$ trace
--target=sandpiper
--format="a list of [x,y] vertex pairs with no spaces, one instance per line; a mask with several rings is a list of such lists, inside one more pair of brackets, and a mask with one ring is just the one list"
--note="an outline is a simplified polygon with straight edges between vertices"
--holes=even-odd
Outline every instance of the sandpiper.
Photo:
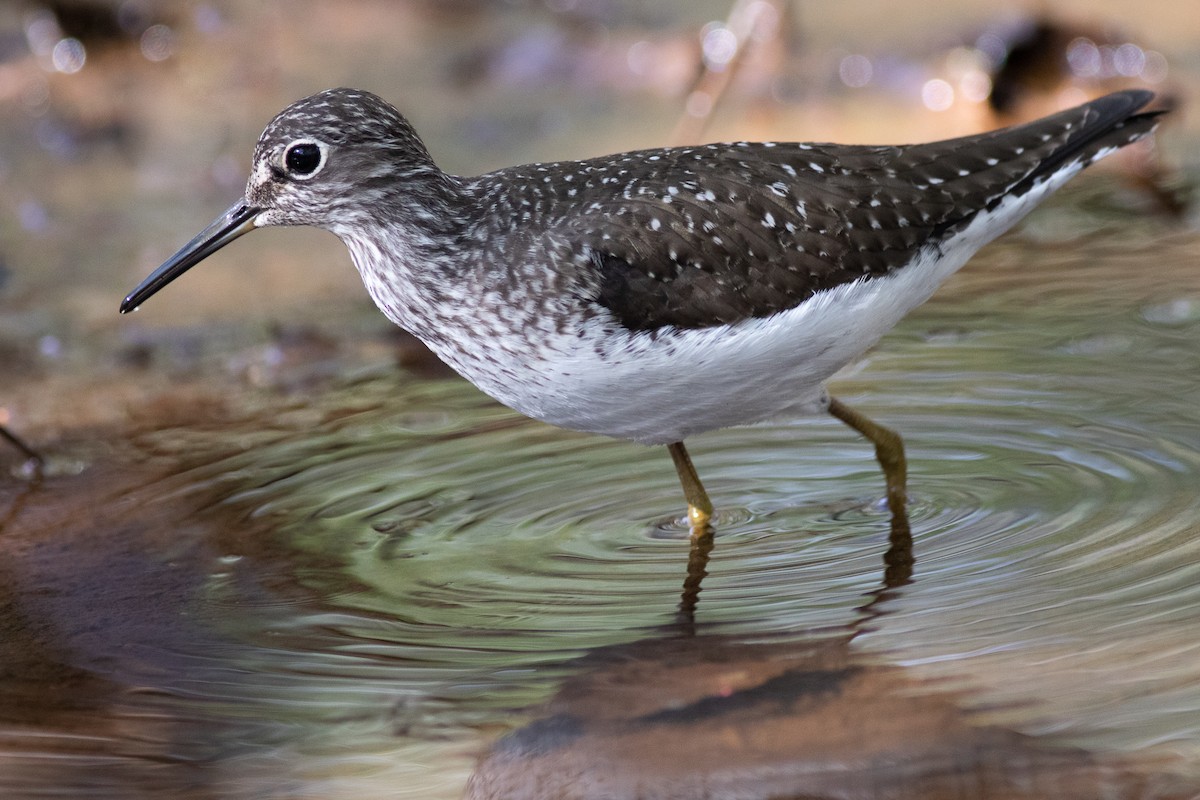
[[1154,96],[1145,90],[1118,92],[1024,125],[940,142],[903,146],[739,142],[645,150],[585,160],[517,166],[470,178],[443,173],[406,119],[389,103],[366,91],[339,87],[291,104],[268,124],[257,145],[245,195],[124,298],[121,313],[131,311],[189,268],[255,227],[312,224],[341,237],[377,307],[482,390],[520,413],[567,428],[669,447],[684,490],[693,534],[708,531],[712,507],[682,442],[690,435],[724,427],[829,412],[871,440],[885,470],[892,512],[903,513],[906,465],[901,437],[828,395],[824,382],[866,350],[971,257],[1084,167],[1152,131],[1158,112],[1140,111]]

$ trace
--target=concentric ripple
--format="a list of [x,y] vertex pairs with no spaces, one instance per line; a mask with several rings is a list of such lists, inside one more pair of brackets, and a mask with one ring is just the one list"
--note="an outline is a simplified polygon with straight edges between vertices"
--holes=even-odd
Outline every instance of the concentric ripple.
[[[909,455],[909,519],[917,558],[912,580],[864,611],[881,585],[892,520],[871,446],[832,418],[717,432],[688,443],[718,512],[716,541],[695,614],[705,632],[776,640],[858,632],[854,647],[942,687],[960,687],[981,712],[1004,725],[1111,752],[1161,750],[1200,765],[1200,465],[1200,318],[1188,311],[1200,294],[1141,287],[1139,297],[1091,291],[1083,308],[1075,290],[1094,276],[1073,262],[1030,303],[1016,243],[974,284],[924,310],[833,387],[843,400],[904,434]],[[167,707],[197,719],[256,720],[230,735],[256,742],[268,766],[282,748],[316,772],[405,770],[410,796],[455,796],[443,743],[519,725],[521,711],[549,696],[581,655],[611,645],[673,634],[689,556],[681,492],[665,451],[579,435],[520,419],[458,381],[405,383],[392,376],[365,380],[327,396],[321,408],[272,408],[267,424],[236,436],[236,454],[204,457],[204,433],[164,430],[143,443],[154,454],[187,453],[190,466],[143,490],[143,496],[183,498],[189,519],[221,519],[203,542],[180,542],[207,558],[196,597],[184,599],[203,636],[144,648],[132,674]],[[358,762],[342,762],[349,740]]]
[[[978,330],[950,304],[894,337],[884,352],[839,385],[842,397],[905,434],[910,454],[910,518],[918,561],[913,584],[899,593],[860,644],[907,665],[970,687],[980,704],[1023,730],[1069,732],[1074,740],[1123,750],[1164,743],[1178,749],[1200,740],[1200,716],[1169,712],[1199,705],[1200,645],[1188,634],[1200,617],[1200,410],[1194,402],[1200,366],[1198,323],[1149,303],[1104,323],[1047,328],[1037,308],[1015,322]],[[478,706],[513,708],[548,692],[571,657],[669,627],[684,577],[687,547],[679,488],[665,452],[555,430],[507,415],[458,383],[397,390],[387,384],[356,388],[378,396],[374,409],[256,451],[224,502],[279,521],[271,556],[287,555],[296,581],[322,610],[288,619],[289,637],[310,647],[315,626],[332,661],[310,652],[311,669],[342,677],[404,664],[388,674],[433,708],[478,721]],[[832,626],[853,625],[866,593],[879,586],[890,521],[871,447],[832,419],[715,433],[692,442],[693,456],[720,510],[717,544],[701,594],[698,621],[727,633],[808,635]],[[1043,297],[1048,316],[1068,316],[1051,295]],[[242,564],[256,568],[253,546]]]
[[[547,693],[572,657],[670,626],[688,556],[680,492],[665,452],[555,430],[513,417],[458,383],[402,389],[381,381],[354,389],[371,409],[209,467],[232,487],[221,502],[274,525],[272,542],[236,542],[244,551],[213,580],[211,602],[246,609],[235,572],[261,570],[264,559],[283,560],[309,611],[273,621],[272,636],[304,648],[305,671],[335,680],[386,674],[410,693],[417,717],[431,709],[479,722],[477,703],[496,709],[515,707]],[[1112,352],[1046,342],[1033,332],[1000,369],[964,369],[963,360],[994,345],[990,334],[964,339],[919,333],[900,338],[884,363],[869,365],[869,383],[899,388],[885,397],[864,393],[863,377],[842,382],[843,397],[906,434],[910,459],[910,520],[916,541],[917,575],[862,642],[906,663],[963,679],[987,705],[1020,707],[1019,721],[1034,729],[1068,717],[1084,738],[1104,732],[1105,719],[1134,712],[1078,688],[1078,669],[1117,680],[1130,667],[1126,657],[1162,639],[1177,639],[1145,687],[1200,678],[1200,654],[1178,639],[1200,609],[1199,432],[1147,402],[1174,392],[1163,384],[1160,344],[1141,337],[1114,366]],[[831,419],[722,432],[696,439],[692,453],[719,507],[718,541],[701,595],[699,619],[727,633],[808,635],[824,627],[853,624],[865,594],[880,584],[890,518],[870,446]],[[1117,746],[1194,736],[1199,730],[1154,718]],[[1059,666],[1035,671],[1051,692],[1008,681],[1008,671],[1048,661]],[[1136,374],[1143,368],[1157,375],[1153,388]],[[262,593],[263,612],[279,599]],[[1181,372],[1177,392],[1192,390]]]

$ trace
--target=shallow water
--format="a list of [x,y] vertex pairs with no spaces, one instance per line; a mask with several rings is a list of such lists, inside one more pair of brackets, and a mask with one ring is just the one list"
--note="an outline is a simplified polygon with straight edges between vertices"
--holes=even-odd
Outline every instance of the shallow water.
[[[831,418],[716,433],[688,443],[719,512],[713,551],[689,550],[679,488],[666,452],[551,429],[501,409],[463,383],[401,371],[339,243],[293,230],[249,236],[131,318],[114,314],[120,296],[241,191],[253,139],[274,110],[335,82],[376,89],[411,113],[446,168],[471,173],[522,160],[583,156],[665,142],[695,71],[698,34],[729,2],[660,4],[348,4],[206,3],[158,9],[172,29],[174,56],[150,62],[135,42],[88,42],[87,68],[59,75],[20,45],[34,16],[1,8],[0,173],[5,189],[0,225],[0,417],[50,454],[47,480],[0,479],[0,798],[352,798],[553,797],[627,781],[645,798],[718,796],[732,780],[744,796],[1200,797],[1200,654],[1196,653],[1200,461],[1200,278],[1197,231],[1143,214],[1150,202],[1097,167],[974,263],[832,387],[841,397],[907,438],[913,570],[895,550],[885,579],[885,551],[896,530],[869,445]],[[792,60],[750,68],[706,136],[874,141],[933,138],[989,125],[970,101],[943,115],[920,107],[919,84],[951,64],[945,49],[975,39],[990,14],[983,4],[927,5],[874,31],[861,9],[802,15]],[[1195,95],[1194,33],[1176,3],[1149,3],[1127,30],[1170,55],[1169,94]],[[865,95],[833,78],[846,54],[864,52],[893,74]],[[1177,113],[1162,140],[1186,165],[1195,127]],[[632,75],[634,53],[653,58],[653,74]],[[266,319],[289,321],[275,338],[262,333]]]
[[[79,455],[86,468],[4,496],[4,699],[0,706],[0,788],[12,797],[456,797],[487,743],[533,719],[567,679],[590,669],[581,657],[698,633],[751,648],[842,641],[855,663],[900,668],[916,695],[950,693],[972,723],[1022,733],[1096,757],[1172,774],[1180,787],[1200,787],[1200,492],[1200,275],[1194,270],[1195,235],[1124,215],[1104,230],[1063,241],[1034,226],[991,247],[966,273],[833,385],[840,397],[905,435],[909,458],[910,521],[916,560],[911,582],[879,594],[891,519],[870,447],[831,418],[726,431],[695,438],[691,453],[719,509],[716,539],[690,626],[679,626],[678,609],[689,556],[678,486],[666,452],[565,432],[517,417],[456,380],[430,381],[372,369],[308,405],[290,400],[221,427],[180,425]],[[1109,211],[1082,212],[1086,194],[1048,210],[1093,224]]]

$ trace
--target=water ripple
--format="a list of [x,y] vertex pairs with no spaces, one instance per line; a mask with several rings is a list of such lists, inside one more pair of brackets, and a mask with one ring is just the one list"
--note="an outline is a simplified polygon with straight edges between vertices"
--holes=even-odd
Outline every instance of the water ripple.
[[[305,628],[333,637],[340,659],[321,668],[329,675],[359,674],[377,659],[411,665],[412,688],[475,682],[495,697],[535,694],[548,686],[546,666],[664,625],[678,596],[686,556],[679,493],[669,461],[661,451],[558,432],[528,422],[494,426],[493,410],[460,386],[457,407],[431,430],[415,430],[379,410],[334,430],[287,438],[255,456],[256,469],[236,466],[237,488],[222,501],[280,521],[272,558],[283,552],[295,563],[297,581],[328,610],[292,619],[289,625],[311,647]],[[1194,529],[1200,506],[1191,489],[1200,470],[1198,448],[1163,435],[1101,389],[1110,402],[1081,407],[1077,388],[1037,385],[1028,374],[990,375],[969,393],[931,399],[926,385],[909,397],[895,395],[873,412],[906,434],[910,448],[911,520],[917,542],[918,578],[863,646],[885,649],[911,665],[968,665],[973,682],[984,662],[1012,657],[1078,662],[1089,654],[1065,643],[1100,630],[1141,638],[1156,627],[1193,619],[1199,598]],[[803,632],[851,620],[864,592],[878,584],[889,519],[871,449],[832,420],[725,432],[697,439],[693,455],[721,509],[717,547],[702,597],[701,614],[708,624],[732,633]],[[998,701],[1028,700],[990,688]],[[926,365],[925,384],[940,376]],[[962,382],[962,371],[939,377]]]
[[[458,382],[408,384],[375,378],[330,395],[327,409],[274,409],[271,425],[244,435],[235,451],[207,457],[145,489],[147,496],[193,498],[198,512],[230,521],[214,539],[202,596],[205,619],[225,645],[197,644],[158,690],[236,712],[245,703],[293,728],[313,719],[402,731],[415,742],[450,739],[465,730],[508,728],[514,712],[549,696],[580,654],[670,631],[686,572],[688,550],[681,492],[665,451],[563,432],[520,419]],[[1075,274],[1029,305],[1014,302],[1023,285],[999,282],[969,304],[935,304],[834,386],[842,398],[905,435],[909,457],[910,518],[916,557],[914,580],[877,606],[853,646],[944,687],[964,687],[978,710],[1005,725],[1103,749],[1163,748],[1200,763],[1200,647],[1194,635],[1200,614],[1200,412],[1194,379],[1200,372],[1200,321],[1158,298],[1118,313],[1070,306]],[[804,639],[854,629],[880,581],[891,524],[879,468],[867,443],[831,418],[713,433],[688,444],[717,508],[717,538],[696,615],[705,631],[746,638]],[[145,438],[148,453],[199,452],[195,432],[176,429]],[[1019,309],[983,328],[972,314],[992,305]]]

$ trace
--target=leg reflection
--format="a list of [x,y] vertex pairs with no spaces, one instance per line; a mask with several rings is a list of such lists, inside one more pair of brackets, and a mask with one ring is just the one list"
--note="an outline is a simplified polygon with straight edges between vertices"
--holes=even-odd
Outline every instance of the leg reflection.
[[43,459],[39,453],[33,449],[4,425],[0,424],[0,438],[8,442],[25,456],[28,469],[35,478],[41,476],[44,463]]
[[693,528],[687,566],[687,574],[684,580],[679,607],[676,617],[676,621],[684,635],[695,635],[695,613],[703,579],[707,574],[709,557],[714,545],[714,531],[710,525],[706,525],[701,529]]

